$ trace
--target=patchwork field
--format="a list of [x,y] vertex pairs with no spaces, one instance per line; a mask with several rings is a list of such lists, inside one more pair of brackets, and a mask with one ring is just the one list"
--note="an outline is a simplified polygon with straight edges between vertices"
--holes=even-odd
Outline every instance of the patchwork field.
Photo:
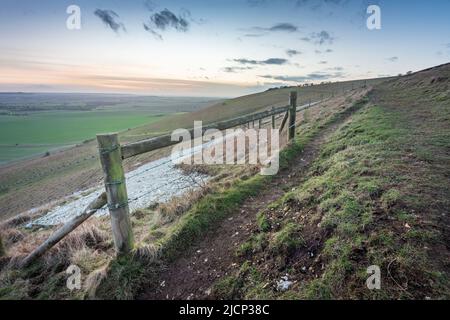
[[68,112],[60,111],[54,112],[39,112],[24,116],[0,116],[0,164],[41,153],[50,152],[55,149],[76,144],[85,140],[92,139],[97,133],[115,131],[121,131],[144,124],[158,121],[164,114],[154,114],[147,112],[131,111],[133,112],[119,111],[72,111]]
[[[211,98],[195,98],[147,97],[112,95],[95,96],[91,95],[43,95],[39,97],[34,94],[0,94],[0,115],[14,113],[31,114],[30,109],[40,112],[57,113],[62,104],[69,110],[63,111],[79,113],[82,109],[87,115],[100,112],[104,115],[108,114],[112,120],[115,112],[125,114],[129,122],[125,124],[125,120],[115,121],[104,121],[100,118],[94,121],[97,129],[89,133],[83,132],[72,133],[79,141],[76,146],[52,152],[46,157],[41,156],[0,166],[0,219],[4,219],[62,198],[80,190],[98,185],[102,177],[98,157],[97,143],[93,139],[96,133],[104,131],[122,131],[119,136],[121,143],[132,142],[168,133],[178,128],[191,128],[195,120],[202,120],[205,124],[259,111],[275,106],[283,106],[288,104],[290,90],[296,90],[299,98],[299,105],[314,101],[342,96],[346,92],[367,85],[374,85],[386,79],[366,80],[324,84],[313,86],[276,89],[228,100],[211,100]],[[136,164],[148,162],[164,155],[168,150],[163,149],[133,158],[125,162],[126,170],[132,169]],[[21,142],[22,148],[2,149],[2,157],[23,158],[23,151],[28,152],[25,147],[32,142]],[[49,150],[48,141],[35,139],[33,149],[29,154],[44,154]],[[19,133],[5,142],[0,141],[1,145],[18,143]],[[145,124],[140,126],[141,121],[134,118],[138,114],[148,114],[142,120]],[[52,137],[51,142],[58,148],[56,137]],[[65,141],[73,144],[74,138],[68,137]],[[11,130],[21,130],[23,126],[17,125]],[[68,131],[68,124],[60,126]],[[134,128],[129,123],[136,120]],[[47,128],[39,135],[44,135],[44,131],[53,129]],[[30,134],[22,134],[28,139]],[[151,115],[160,117],[156,120]],[[52,126],[48,121],[45,126]]]
[[97,133],[116,131],[120,132],[146,124],[151,124],[161,119],[166,115],[193,111],[208,105],[212,101],[208,98],[183,98],[149,97],[106,95],[44,94],[0,94],[0,165],[20,159],[27,158],[38,155],[44,155],[56,150],[77,144],[94,138]]

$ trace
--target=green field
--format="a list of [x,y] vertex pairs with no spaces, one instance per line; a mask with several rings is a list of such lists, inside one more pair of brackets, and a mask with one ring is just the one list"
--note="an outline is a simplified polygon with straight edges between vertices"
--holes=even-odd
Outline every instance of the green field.
[[0,164],[42,153],[66,146],[76,144],[86,140],[94,138],[97,133],[120,131],[157,121],[161,119],[163,115],[145,111],[122,111],[59,111],[37,112],[30,113],[26,115],[0,115]]

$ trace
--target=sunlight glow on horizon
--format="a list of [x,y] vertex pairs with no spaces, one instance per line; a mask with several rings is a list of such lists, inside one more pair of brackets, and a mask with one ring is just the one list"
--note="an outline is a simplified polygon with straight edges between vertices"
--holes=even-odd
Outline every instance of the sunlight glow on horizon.
[[[342,4],[331,4],[322,0],[311,0],[304,3],[322,3],[321,8],[312,10],[308,5],[299,7],[294,0],[261,1],[259,6],[246,0],[218,1],[153,1],[155,8],[151,13],[144,7],[144,1],[133,0],[121,3],[99,0],[96,5],[86,0],[74,1],[82,10],[82,30],[70,31],[64,26],[67,18],[66,9],[72,1],[21,1],[3,0],[0,16],[0,92],[79,92],[222,97],[243,95],[278,86],[372,78],[419,70],[447,62],[450,57],[450,46],[446,37],[450,32],[446,14],[450,8],[449,1],[437,1],[432,4],[377,0],[383,12],[383,29],[378,31],[370,31],[365,28],[364,0],[350,0]],[[153,14],[161,12],[166,8],[189,21],[189,29],[182,33],[170,27],[159,30],[162,41],[145,30],[142,25]],[[100,8],[116,11],[125,29],[115,32],[104,25],[94,13],[100,2]],[[319,42],[317,37],[323,30],[331,37]]]

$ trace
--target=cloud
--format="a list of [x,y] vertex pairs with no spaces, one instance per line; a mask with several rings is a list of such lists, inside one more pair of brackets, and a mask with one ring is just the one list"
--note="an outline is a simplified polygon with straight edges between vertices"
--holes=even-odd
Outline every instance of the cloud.
[[388,61],[392,62],[396,62],[400,59],[396,56],[392,56],[394,57],[387,58]]
[[179,32],[188,32],[190,25],[188,18],[190,15],[189,11],[185,10],[182,15],[176,15],[168,9],[164,9],[151,15],[149,23],[144,23],[144,29],[160,39],[162,39],[162,35],[155,30],[164,31],[171,28]]
[[328,73],[321,72],[317,72],[315,73],[311,73],[306,75],[296,76],[279,76],[265,75],[259,77],[280,81],[289,82],[299,82],[312,81],[325,80],[343,77],[344,73],[340,72]]
[[247,33],[249,34],[245,34],[244,37],[256,37],[254,38],[259,37],[261,37],[265,35],[266,34],[263,34],[259,33],[261,34],[255,33]]
[[160,12],[154,14],[151,18],[151,20],[157,29],[161,30],[165,30],[166,28],[171,27],[179,31],[186,32],[189,27],[189,22],[181,16],[177,16],[168,9],[165,9]]
[[146,24],[145,23],[143,24],[144,30],[145,30],[155,36],[157,39],[162,40],[163,40],[163,39],[162,35],[155,31],[150,27]]
[[253,60],[242,58],[238,59],[233,59],[233,61],[244,65],[248,64],[253,65],[283,65],[288,63],[289,62],[287,59],[279,58],[271,58],[264,60]]
[[113,31],[117,33],[121,30],[126,31],[125,26],[121,23],[116,21],[119,17],[119,15],[113,11],[111,10],[106,10],[96,9],[94,13],[95,15],[101,19],[103,23],[113,30]]
[[327,53],[331,53],[334,51],[331,49],[327,49],[326,51]]
[[230,73],[235,73],[240,71],[244,71],[254,69],[254,67],[226,67],[222,70],[225,72]]
[[332,67],[334,68],[329,68],[328,70],[338,71],[342,71],[345,69],[342,67]]
[[261,27],[257,26],[241,30],[248,32],[245,36],[248,37],[260,37],[268,34],[274,32],[280,32],[293,33],[298,31],[299,27],[291,23],[286,22],[280,23],[274,25],[270,27]]
[[320,61],[319,64],[328,64],[328,62],[326,61]]
[[297,50],[292,49],[288,49],[287,51],[286,49],[286,53],[289,57],[293,57],[293,56],[302,54],[303,53]]
[[273,26],[268,29],[270,31],[279,31],[290,32],[294,32],[298,31],[298,27],[290,23],[280,23]]
[[299,39],[306,42],[310,42],[311,40],[311,38],[307,37],[303,37]]
[[315,44],[322,45],[326,43],[328,44],[332,44],[334,42],[335,38],[328,32],[324,30],[317,33],[313,33],[311,34],[311,38],[314,40]]

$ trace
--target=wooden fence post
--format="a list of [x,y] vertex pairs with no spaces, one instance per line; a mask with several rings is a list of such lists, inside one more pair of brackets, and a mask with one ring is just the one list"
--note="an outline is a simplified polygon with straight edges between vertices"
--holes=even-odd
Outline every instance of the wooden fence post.
[[[275,115],[272,115],[272,129],[275,129]],[[274,107],[272,107],[272,110],[274,110]]]
[[262,125],[262,119],[259,119],[258,125],[258,129],[261,129]]
[[294,140],[295,136],[295,128],[296,118],[297,98],[297,92],[294,91],[290,93],[290,101],[289,118],[288,137],[288,141]]
[[128,198],[124,172],[122,164],[122,154],[117,134],[106,134],[104,135],[97,135],[97,138],[102,166],[104,173],[107,199],[111,220],[112,229],[116,252],[119,254],[128,253],[133,247],[133,235],[129,213]]
[[279,130],[280,132],[283,131],[284,128],[287,122],[289,115],[289,111],[287,111],[284,116],[281,123]]

